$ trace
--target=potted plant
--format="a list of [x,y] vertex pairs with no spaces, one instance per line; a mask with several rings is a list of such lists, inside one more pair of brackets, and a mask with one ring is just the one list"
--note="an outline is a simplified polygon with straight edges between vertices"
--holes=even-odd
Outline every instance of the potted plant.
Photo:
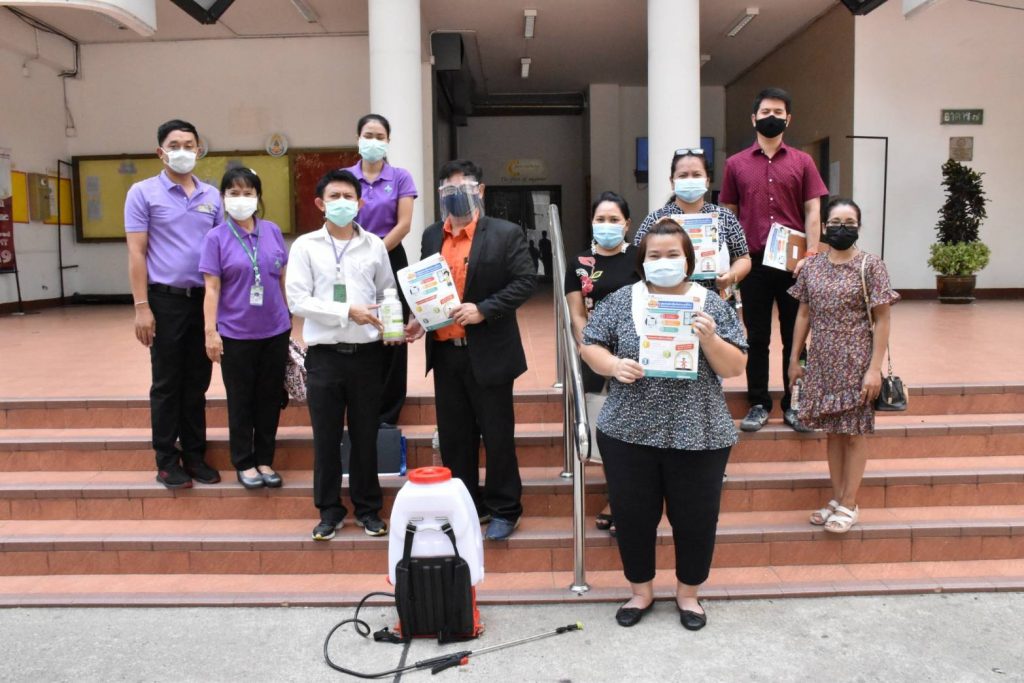
[[987,217],[986,206],[988,200],[982,188],[982,174],[950,158],[942,168],[946,200],[939,212],[941,217],[936,227],[938,242],[932,245],[928,265],[937,272],[937,287],[940,301],[944,303],[971,303],[974,299],[976,273],[988,265],[991,250],[978,238],[980,224]]

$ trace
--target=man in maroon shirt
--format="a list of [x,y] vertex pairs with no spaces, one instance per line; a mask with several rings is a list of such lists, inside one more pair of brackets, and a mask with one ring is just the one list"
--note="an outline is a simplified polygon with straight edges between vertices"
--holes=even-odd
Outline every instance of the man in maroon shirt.
[[[747,328],[749,347],[747,373],[749,412],[740,424],[743,431],[757,431],[766,423],[772,407],[772,399],[768,389],[772,305],[777,305],[783,346],[783,384],[785,391],[782,406],[785,423],[798,431],[810,431],[799,422],[790,404],[791,394],[786,382],[790,350],[798,302],[786,292],[793,284],[795,275],[763,265],[763,255],[771,223],[777,223],[806,232],[807,258],[816,254],[820,235],[820,197],[828,195],[828,191],[811,157],[807,154],[783,143],[783,134],[791,119],[791,97],[785,90],[769,88],[760,92],[754,101],[751,119],[757,138],[754,144],[727,159],[719,199],[720,203],[736,213],[746,236],[753,264],[751,271],[741,285],[744,321]],[[802,260],[797,264],[796,273],[804,266]]]

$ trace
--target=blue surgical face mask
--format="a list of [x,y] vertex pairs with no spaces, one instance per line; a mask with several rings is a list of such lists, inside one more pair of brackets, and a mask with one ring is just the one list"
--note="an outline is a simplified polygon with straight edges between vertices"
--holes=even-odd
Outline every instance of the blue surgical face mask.
[[707,191],[707,179],[702,177],[692,177],[690,178],[678,178],[674,180],[674,193],[678,198],[687,203],[694,203],[704,196]]
[[371,163],[379,161],[387,156],[388,144],[386,141],[373,138],[368,138],[360,137],[358,142],[359,152],[360,156],[366,161]]
[[625,230],[624,224],[606,223],[594,223],[592,226],[592,232],[594,240],[599,246],[605,249],[612,249],[620,245],[623,241]]
[[646,279],[649,283],[656,286],[668,288],[676,286],[683,282],[686,276],[687,261],[683,256],[678,258],[665,258],[649,261],[645,261],[643,265]]
[[337,199],[325,202],[325,215],[328,221],[339,227],[344,227],[353,221],[357,214],[359,209],[357,201],[343,198]]

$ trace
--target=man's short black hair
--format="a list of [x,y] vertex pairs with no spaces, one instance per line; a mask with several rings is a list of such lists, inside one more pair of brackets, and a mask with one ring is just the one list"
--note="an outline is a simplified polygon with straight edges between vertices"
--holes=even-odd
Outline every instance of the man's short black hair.
[[197,146],[199,143],[199,136],[197,130],[193,124],[183,120],[174,119],[166,122],[159,126],[157,133],[158,139],[158,144],[162,147],[169,134],[174,131],[182,131],[190,133],[194,135]]
[[318,182],[316,188],[316,197],[322,199],[327,186],[333,182],[342,182],[351,185],[354,189],[357,200],[361,198],[361,186],[360,182],[350,171],[338,168],[327,172]]
[[467,160],[453,160],[447,162],[441,166],[438,172],[438,181],[441,182],[458,173],[470,177],[478,182],[483,182],[483,170],[471,161]]
[[787,115],[792,114],[792,97],[787,91],[776,87],[771,87],[763,90],[757,95],[753,103],[752,113],[756,115],[764,99],[771,99],[780,100],[784,102]]

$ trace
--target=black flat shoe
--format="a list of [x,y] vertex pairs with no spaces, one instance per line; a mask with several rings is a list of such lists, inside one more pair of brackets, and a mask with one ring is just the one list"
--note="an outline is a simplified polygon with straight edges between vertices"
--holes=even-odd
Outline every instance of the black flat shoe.
[[266,486],[272,488],[281,487],[283,483],[281,476],[275,472],[270,474],[261,472],[259,475]]
[[247,489],[256,489],[264,487],[264,479],[258,474],[254,477],[248,477],[244,475],[242,471],[236,471],[238,481]]
[[630,627],[634,626],[640,622],[645,614],[653,609],[654,604],[653,600],[646,608],[638,608],[620,607],[617,611],[615,615],[616,622],[621,626],[626,627]]
[[689,610],[679,609],[681,625],[686,629],[692,631],[697,631],[703,628],[707,623],[707,618],[706,613],[700,613]]

